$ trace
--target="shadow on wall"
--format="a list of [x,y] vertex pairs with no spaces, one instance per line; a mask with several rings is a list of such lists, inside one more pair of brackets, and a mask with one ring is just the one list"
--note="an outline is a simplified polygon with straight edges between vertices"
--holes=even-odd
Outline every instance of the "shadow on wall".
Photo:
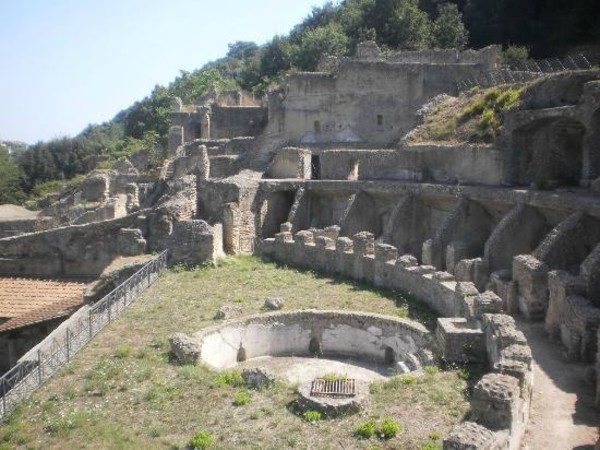
[[583,143],[585,128],[583,124],[577,120],[566,118],[545,118],[530,123],[518,129],[513,132],[513,165],[516,169],[515,182],[519,185],[532,185],[541,189],[566,185],[578,185],[582,175]]
[[269,194],[266,201],[264,202],[262,211],[264,219],[262,224],[261,235],[263,239],[274,237],[280,230],[280,224],[287,222],[289,214],[295,199],[295,191],[277,191]]

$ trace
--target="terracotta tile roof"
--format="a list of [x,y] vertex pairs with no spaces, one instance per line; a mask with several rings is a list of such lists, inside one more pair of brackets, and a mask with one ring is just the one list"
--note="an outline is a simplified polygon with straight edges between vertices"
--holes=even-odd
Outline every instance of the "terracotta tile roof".
[[15,329],[69,315],[82,305],[85,283],[68,281],[29,279],[19,278],[0,278],[0,332]]

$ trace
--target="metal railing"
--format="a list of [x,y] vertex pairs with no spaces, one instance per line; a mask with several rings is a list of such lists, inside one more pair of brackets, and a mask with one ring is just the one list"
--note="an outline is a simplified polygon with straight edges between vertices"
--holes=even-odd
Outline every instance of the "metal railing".
[[124,310],[146,289],[155,281],[167,264],[167,251],[165,250],[99,301],[90,307],[85,306],[80,309],[39,344],[21,359],[19,363],[0,378],[1,397],[0,402],[0,419],[4,419],[9,412],[22,400],[26,398],[41,386],[61,368],[98,333]]
[[508,67],[493,71],[482,73],[471,78],[457,81],[456,85],[458,92],[478,86],[484,88],[491,87],[502,84],[511,84],[522,83],[539,78],[546,74],[559,72],[588,70],[593,68],[593,64],[589,61],[594,59],[593,57],[580,54],[573,56],[568,56],[562,59],[556,58],[551,58],[539,60],[531,60],[521,61],[513,64]]

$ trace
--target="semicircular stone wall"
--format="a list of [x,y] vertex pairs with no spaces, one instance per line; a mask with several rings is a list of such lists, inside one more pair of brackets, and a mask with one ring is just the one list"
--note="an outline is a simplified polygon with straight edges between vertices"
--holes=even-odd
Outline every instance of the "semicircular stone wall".
[[417,355],[429,348],[430,336],[429,331],[419,323],[393,317],[368,313],[322,310],[304,310],[289,312],[280,312],[257,315],[211,327],[194,334],[192,339],[198,346],[200,360],[210,367],[218,370],[235,365],[238,361],[264,356],[341,356],[381,363],[393,363],[404,360],[410,355]]

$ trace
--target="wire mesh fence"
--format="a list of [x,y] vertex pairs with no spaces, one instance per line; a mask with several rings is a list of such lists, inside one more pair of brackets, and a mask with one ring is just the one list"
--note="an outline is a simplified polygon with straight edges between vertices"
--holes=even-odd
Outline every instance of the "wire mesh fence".
[[84,307],[71,316],[66,327],[60,327],[37,346],[38,350],[24,359],[0,378],[1,399],[0,404],[0,418],[2,419],[22,400],[26,398],[47,381],[96,335],[125,309],[146,289],[155,281],[167,264],[167,251],[165,250],[102,299],[90,307]]
[[593,64],[597,64],[596,58],[582,54],[560,58],[552,58],[537,60],[530,60],[515,62],[506,67],[493,71],[482,73],[471,78],[457,81],[456,86],[459,92],[475,87],[487,88],[502,84],[511,84],[522,83],[540,78],[546,74],[559,72],[588,70],[593,68]]

